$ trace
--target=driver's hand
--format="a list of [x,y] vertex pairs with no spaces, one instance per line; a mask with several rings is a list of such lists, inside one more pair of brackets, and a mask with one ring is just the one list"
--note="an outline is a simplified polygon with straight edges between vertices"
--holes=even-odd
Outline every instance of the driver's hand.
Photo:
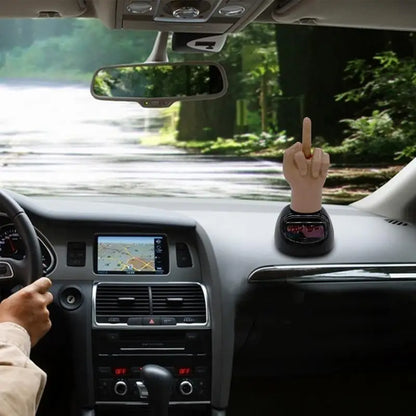
[[49,316],[49,311],[47,307],[53,300],[53,295],[48,291],[52,285],[51,279],[43,277],[8,297],[0,303],[0,322],[13,322],[25,328],[29,334],[32,348],[51,328],[51,322]]
[[303,120],[302,143],[297,142],[285,151],[283,162],[283,172],[286,179],[290,185],[292,190],[291,207],[294,211],[302,213],[313,213],[321,210],[322,189],[325,182],[330,162],[329,155],[320,148],[315,148],[312,155],[311,150],[311,121],[308,117]]

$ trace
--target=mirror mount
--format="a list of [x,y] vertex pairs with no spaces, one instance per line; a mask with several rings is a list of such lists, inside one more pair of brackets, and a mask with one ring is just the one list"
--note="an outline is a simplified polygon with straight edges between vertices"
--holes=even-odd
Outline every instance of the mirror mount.
[[167,51],[167,46],[170,32],[158,32],[157,36],[155,40],[153,48],[145,63],[168,63],[169,61]]

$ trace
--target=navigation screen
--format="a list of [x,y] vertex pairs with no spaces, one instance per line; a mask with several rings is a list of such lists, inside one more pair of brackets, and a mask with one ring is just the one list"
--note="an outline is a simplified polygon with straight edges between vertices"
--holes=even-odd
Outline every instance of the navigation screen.
[[96,248],[96,272],[103,274],[168,274],[168,251],[166,237],[161,235],[155,236],[98,236]]

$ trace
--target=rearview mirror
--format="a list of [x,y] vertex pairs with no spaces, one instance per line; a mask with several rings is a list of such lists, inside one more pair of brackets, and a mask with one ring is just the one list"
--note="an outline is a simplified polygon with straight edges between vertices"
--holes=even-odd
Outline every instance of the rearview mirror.
[[97,99],[117,101],[135,101],[145,107],[167,107],[176,101],[185,101],[208,100],[221,97],[226,93],[228,85],[224,68],[220,65],[215,63],[197,62],[199,63],[150,63],[114,66],[101,68],[94,74],[91,85],[91,93]]

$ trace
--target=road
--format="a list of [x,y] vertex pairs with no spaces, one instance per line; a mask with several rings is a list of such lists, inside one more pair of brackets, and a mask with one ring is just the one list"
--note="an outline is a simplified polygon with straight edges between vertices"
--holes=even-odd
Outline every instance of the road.
[[87,85],[65,85],[46,83],[10,82],[0,84],[0,94],[3,102],[0,114],[0,187],[29,195],[130,195],[216,198],[281,199],[287,197],[288,190],[282,175],[281,165],[270,161],[217,157],[207,157],[189,154],[182,150],[170,147],[147,147],[140,144],[140,138],[158,133],[161,123],[159,111],[142,108],[134,103],[106,102],[96,100],[91,97]]

